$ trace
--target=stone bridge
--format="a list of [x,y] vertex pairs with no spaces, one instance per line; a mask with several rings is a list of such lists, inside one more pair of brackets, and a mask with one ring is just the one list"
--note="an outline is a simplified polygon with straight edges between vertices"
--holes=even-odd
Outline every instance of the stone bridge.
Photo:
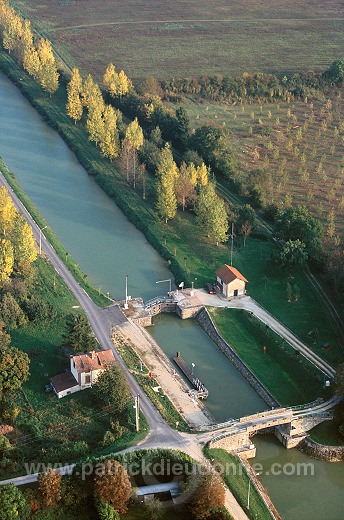
[[226,426],[220,427],[209,442],[209,447],[214,448],[221,448],[239,455],[246,458],[251,458],[255,456],[256,450],[254,445],[251,440],[251,437],[261,430],[272,431],[280,441],[287,448],[292,448],[296,446],[307,436],[307,432],[321,422],[332,419],[332,414],[331,410],[340,400],[336,395],[328,401],[324,402],[319,400],[307,405],[287,408],[279,408],[229,421]]

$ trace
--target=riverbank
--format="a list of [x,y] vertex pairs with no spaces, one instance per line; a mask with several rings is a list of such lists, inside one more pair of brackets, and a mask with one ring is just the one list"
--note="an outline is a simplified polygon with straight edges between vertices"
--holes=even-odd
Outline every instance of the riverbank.
[[[5,71],[20,88],[34,106],[62,136],[76,154],[81,163],[103,189],[108,193],[137,228],[144,232],[148,240],[169,264],[170,268],[178,280],[191,281],[197,279],[199,286],[213,278],[215,269],[229,260],[227,247],[215,247],[209,241],[196,226],[194,216],[186,212],[177,214],[176,218],[167,225],[161,224],[157,219],[154,207],[154,198],[149,187],[152,183],[147,178],[148,188],[148,197],[144,203],[140,194],[128,186],[116,170],[116,163],[112,164],[102,158],[97,148],[89,143],[85,129],[80,125],[74,125],[64,113],[66,98],[64,89],[62,85],[54,98],[48,98],[19,68],[6,53],[1,53],[0,64]],[[256,298],[263,299],[262,303],[273,312],[305,341],[310,327],[322,321],[322,326],[318,336],[312,347],[329,360],[336,363],[341,359],[342,354],[338,346],[335,333],[321,311],[321,306],[314,291],[302,273],[295,273],[294,283],[298,285],[302,297],[290,306],[284,297],[288,277],[279,268],[268,266],[268,261],[275,248],[273,242],[251,239],[247,243],[247,248],[236,247],[234,251],[234,261],[237,266],[254,283],[250,290]],[[331,344],[331,349],[322,352],[323,344]],[[267,292],[267,280],[269,280],[269,288]]]

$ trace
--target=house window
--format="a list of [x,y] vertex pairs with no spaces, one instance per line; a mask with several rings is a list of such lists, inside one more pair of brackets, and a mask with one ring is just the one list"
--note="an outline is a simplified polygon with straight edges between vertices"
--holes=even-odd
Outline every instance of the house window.
[[91,381],[90,375],[87,375],[85,379],[86,384],[87,383],[90,383]]

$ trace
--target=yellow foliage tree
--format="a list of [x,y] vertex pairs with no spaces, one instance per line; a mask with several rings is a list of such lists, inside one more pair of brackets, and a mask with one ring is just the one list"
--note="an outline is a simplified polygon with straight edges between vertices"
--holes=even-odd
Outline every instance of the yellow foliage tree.
[[25,220],[21,214],[17,213],[14,223],[11,239],[14,250],[14,260],[17,267],[20,272],[26,271],[34,260],[37,258],[37,253],[31,227]]
[[7,190],[4,186],[0,186],[0,230],[2,235],[6,237],[10,234],[13,228],[15,216],[16,216],[16,210],[14,206],[11,198]]
[[205,186],[207,185],[209,181],[208,170],[205,164],[203,162],[202,165],[197,168],[197,184],[200,186]]
[[83,89],[82,79],[78,69],[74,68],[72,72],[71,80],[67,86],[67,102],[66,106],[67,114],[70,118],[74,120],[75,124],[81,119],[83,112],[83,105],[82,101],[81,96]]
[[9,239],[1,239],[0,242],[0,284],[2,284],[9,279],[13,271],[14,260],[14,256],[13,247]]

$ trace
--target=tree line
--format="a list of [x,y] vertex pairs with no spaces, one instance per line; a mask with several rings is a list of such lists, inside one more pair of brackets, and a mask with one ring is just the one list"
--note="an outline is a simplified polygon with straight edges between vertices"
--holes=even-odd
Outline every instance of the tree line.
[[247,72],[237,77],[224,76],[219,74],[212,76],[205,75],[191,78],[174,78],[160,83],[161,90],[167,99],[175,98],[179,94],[197,96],[211,100],[233,102],[237,101],[266,100],[272,101],[276,100],[289,101],[297,99],[302,99],[316,95],[316,91],[323,90],[332,85],[344,83],[344,60],[335,60],[328,69],[323,72],[308,71],[294,74],[290,76],[260,73],[255,74]]
[[36,37],[31,27],[30,21],[22,18],[6,0],[0,0],[0,28],[2,36],[2,45],[9,53],[13,53],[18,61],[23,67],[34,79],[37,83],[41,85],[42,89],[51,95],[57,91],[59,76],[50,40]]

